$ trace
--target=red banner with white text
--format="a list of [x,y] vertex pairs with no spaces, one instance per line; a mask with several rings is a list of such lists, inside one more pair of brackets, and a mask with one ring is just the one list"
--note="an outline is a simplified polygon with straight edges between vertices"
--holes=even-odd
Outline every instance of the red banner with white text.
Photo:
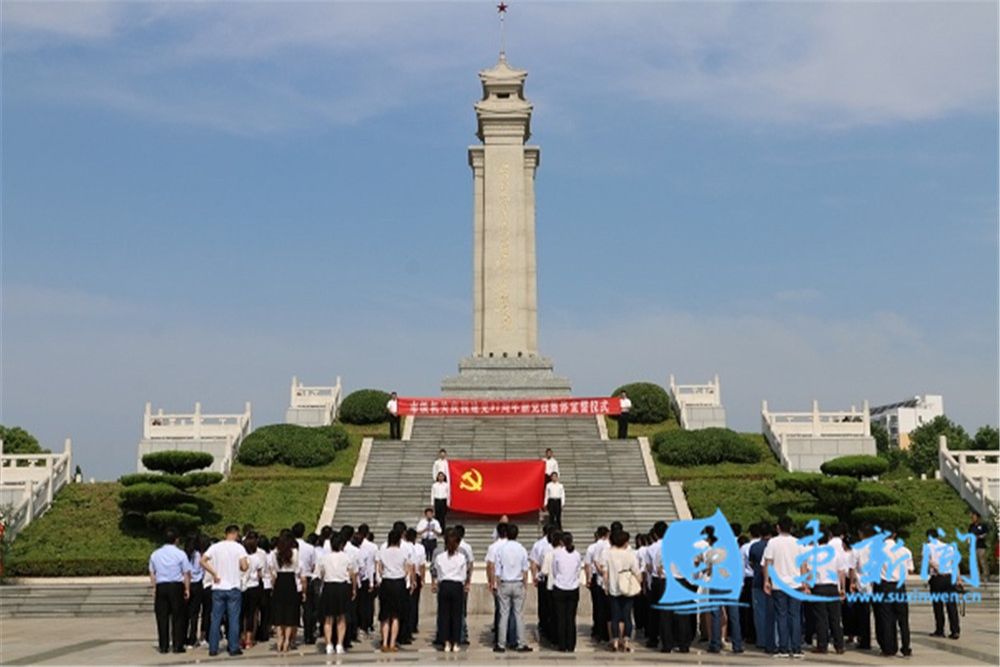
[[569,416],[609,414],[614,415],[621,414],[620,399],[616,397],[586,398],[478,399],[427,398],[398,397],[397,402],[397,414],[404,416],[408,415],[421,416]]
[[449,506],[453,510],[477,514],[498,515],[507,514],[521,514],[541,509],[544,495],[545,464],[542,459],[530,460],[497,461],[479,460],[449,460],[450,499]]

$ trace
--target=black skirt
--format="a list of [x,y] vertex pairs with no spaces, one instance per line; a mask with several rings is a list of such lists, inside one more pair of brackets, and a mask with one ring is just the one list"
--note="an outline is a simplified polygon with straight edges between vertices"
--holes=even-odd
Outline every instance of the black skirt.
[[336,617],[349,614],[351,603],[351,584],[348,582],[324,582],[323,585],[320,603],[320,607],[323,617]]
[[404,610],[408,604],[408,593],[406,587],[405,578],[400,578],[396,579],[383,579],[379,587],[379,621],[385,621],[395,618],[400,618]]
[[298,627],[300,618],[300,610],[301,596],[296,587],[296,576],[295,572],[278,572],[271,599],[270,620],[273,625]]

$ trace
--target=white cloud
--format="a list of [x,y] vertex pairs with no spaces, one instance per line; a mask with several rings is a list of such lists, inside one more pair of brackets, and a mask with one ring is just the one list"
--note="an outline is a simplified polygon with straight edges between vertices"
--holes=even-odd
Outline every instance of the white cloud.
[[[995,3],[827,3],[784,3],[536,3],[515,7],[508,22],[508,50],[514,63],[545,75],[531,79],[541,98],[559,101],[565,110],[600,97],[608,103],[636,101],[741,121],[847,127],[863,124],[931,119],[954,113],[994,111],[997,103],[997,9]],[[467,3],[336,3],[73,3],[68,5],[9,3],[5,50],[17,53],[26,41],[34,50],[86,38],[93,60],[74,54],[89,69],[80,76],[59,76],[57,68],[35,78],[35,86],[68,101],[85,101],[161,121],[208,126],[219,130],[279,132],[306,127],[349,123],[424,100],[490,62],[497,28],[489,8]],[[8,73],[39,66],[29,60],[7,65]],[[218,71],[231,72],[219,86]]]

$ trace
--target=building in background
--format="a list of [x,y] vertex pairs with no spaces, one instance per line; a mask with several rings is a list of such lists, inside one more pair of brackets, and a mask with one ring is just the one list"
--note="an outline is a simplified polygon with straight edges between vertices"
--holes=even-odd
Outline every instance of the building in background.
[[942,395],[919,395],[904,401],[871,408],[871,420],[883,424],[888,432],[891,444],[903,449],[909,449],[909,435],[911,431],[939,416],[944,415],[943,400]]

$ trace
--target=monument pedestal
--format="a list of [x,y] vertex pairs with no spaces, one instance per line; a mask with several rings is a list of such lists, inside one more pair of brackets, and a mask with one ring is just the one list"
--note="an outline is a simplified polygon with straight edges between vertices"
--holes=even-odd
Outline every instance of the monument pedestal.
[[442,394],[447,397],[466,398],[512,398],[563,397],[572,395],[569,379],[554,375],[553,361],[540,357],[468,357],[459,361],[459,375],[446,378],[442,381]]

